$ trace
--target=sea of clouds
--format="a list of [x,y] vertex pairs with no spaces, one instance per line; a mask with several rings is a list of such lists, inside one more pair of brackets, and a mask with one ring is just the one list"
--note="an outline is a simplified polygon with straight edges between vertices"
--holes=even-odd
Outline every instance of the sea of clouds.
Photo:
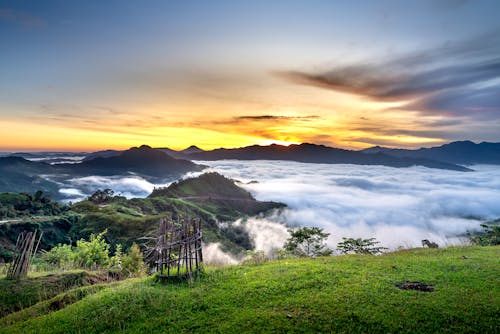
[[[271,212],[267,215],[234,222],[245,226],[257,249],[270,253],[275,249],[281,248],[288,236],[287,227],[312,226],[320,227],[329,233],[328,244],[333,249],[342,237],[365,238],[375,237],[382,245],[391,249],[421,246],[421,239],[428,239],[442,246],[465,243],[464,233],[479,229],[482,222],[500,217],[500,166],[472,166],[475,172],[459,172],[421,167],[397,168],[378,166],[311,164],[286,161],[225,161],[201,162],[210,167],[205,171],[216,171],[228,177],[241,181],[240,185],[252,193],[258,200],[283,202],[288,205],[287,209]],[[105,177],[95,176],[71,179],[60,191],[73,200],[81,199],[98,189],[111,188],[117,193],[127,197],[145,197],[157,186],[165,186],[169,184],[153,184],[138,176],[131,175],[126,177]],[[209,247],[210,253],[220,254],[220,248],[216,245]],[[196,176],[201,173],[188,173],[183,178]],[[225,258],[224,263],[234,263],[233,259]]]
[[313,226],[320,227],[330,234],[328,245],[333,248],[345,237],[362,238],[375,238],[390,249],[421,246],[421,239],[433,240],[441,246],[465,243],[464,233],[479,229],[482,222],[500,217],[500,168],[496,166],[473,166],[474,172],[458,172],[421,167],[397,168],[378,166],[311,164],[286,161],[228,161],[202,162],[212,170],[241,181],[243,187],[250,191],[258,200],[277,201],[287,204],[288,209],[277,211],[261,218],[253,218],[247,221],[246,226],[258,249],[266,251],[281,247],[287,236],[287,230],[278,226]]

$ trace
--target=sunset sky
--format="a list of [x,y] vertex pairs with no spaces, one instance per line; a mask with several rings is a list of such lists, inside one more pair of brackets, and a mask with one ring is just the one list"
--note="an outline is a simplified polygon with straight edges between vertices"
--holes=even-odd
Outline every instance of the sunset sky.
[[125,148],[142,144],[179,149],[195,144],[205,149],[259,144],[308,142],[353,149],[379,145],[394,147],[434,146],[455,140],[500,141],[500,1],[433,0],[411,1],[52,1],[0,1],[0,151],[39,150],[88,151],[111,148]]

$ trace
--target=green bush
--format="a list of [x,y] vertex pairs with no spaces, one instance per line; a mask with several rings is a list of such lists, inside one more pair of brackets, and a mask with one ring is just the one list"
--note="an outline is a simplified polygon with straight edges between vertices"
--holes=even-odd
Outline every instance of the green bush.
[[121,272],[129,276],[135,276],[140,275],[146,272],[146,268],[143,261],[143,255],[138,245],[134,243],[125,254],[121,245],[117,245],[113,256],[109,255],[110,245],[104,240],[105,230],[97,235],[92,234],[89,240],[80,239],[75,248],[68,244],[64,245],[60,244],[53,248],[49,251],[42,254],[41,261],[48,265],[44,266],[40,263],[40,267],[51,269],[108,269]]
[[77,241],[76,253],[76,257],[77,261],[82,267],[86,268],[90,268],[94,269],[107,267],[110,262],[109,254],[109,250],[110,246],[104,239],[104,235],[107,231],[106,230],[96,235],[92,233],[89,241],[81,239]]
[[51,249],[51,250],[42,254],[42,260],[50,264],[62,269],[71,269],[75,267],[76,254],[73,250],[72,246],[68,244],[59,244]]
[[500,225],[484,224],[480,224],[483,230],[475,235],[469,233],[469,237],[472,243],[478,245],[483,246],[487,246],[500,245]]
[[122,256],[122,262],[121,264],[123,273],[127,273],[130,276],[142,275],[146,272],[146,268],[143,259],[143,255],[138,245],[133,243],[128,252]]

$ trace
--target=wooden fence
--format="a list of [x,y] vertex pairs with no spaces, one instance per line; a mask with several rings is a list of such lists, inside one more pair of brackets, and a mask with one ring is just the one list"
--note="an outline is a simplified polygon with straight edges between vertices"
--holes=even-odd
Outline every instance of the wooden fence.
[[200,223],[198,219],[184,220],[177,222],[165,219],[160,219],[157,237],[155,246],[150,249],[148,257],[148,261],[150,265],[156,272],[159,278],[163,279],[176,278],[189,278],[199,272],[203,261],[202,250],[202,236],[200,227]]

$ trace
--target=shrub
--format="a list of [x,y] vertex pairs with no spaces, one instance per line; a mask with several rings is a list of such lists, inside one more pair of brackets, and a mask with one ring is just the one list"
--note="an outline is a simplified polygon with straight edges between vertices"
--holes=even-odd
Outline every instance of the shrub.
[[106,230],[96,235],[91,233],[89,242],[83,239],[77,240],[76,254],[76,258],[78,262],[82,267],[95,269],[105,267],[110,263],[109,254],[109,249],[110,245],[104,240],[104,235],[107,231]]
[[70,269],[75,267],[76,255],[74,251],[72,246],[68,244],[59,244],[54,247],[49,251],[42,254],[42,260],[50,264],[58,267],[64,269]]
[[499,245],[500,243],[500,225],[482,224],[481,226],[484,230],[475,235],[469,234],[469,238],[472,243],[478,245],[482,246]]
[[143,255],[138,245],[133,243],[128,252],[122,256],[122,272],[126,273],[131,276],[144,274],[146,270],[143,259]]
[[358,239],[350,238],[341,238],[344,240],[336,245],[341,254],[368,254],[375,255],[380,253],[387,248],[375,245],[380,243],[374,238],[367,239],[357,238]]

